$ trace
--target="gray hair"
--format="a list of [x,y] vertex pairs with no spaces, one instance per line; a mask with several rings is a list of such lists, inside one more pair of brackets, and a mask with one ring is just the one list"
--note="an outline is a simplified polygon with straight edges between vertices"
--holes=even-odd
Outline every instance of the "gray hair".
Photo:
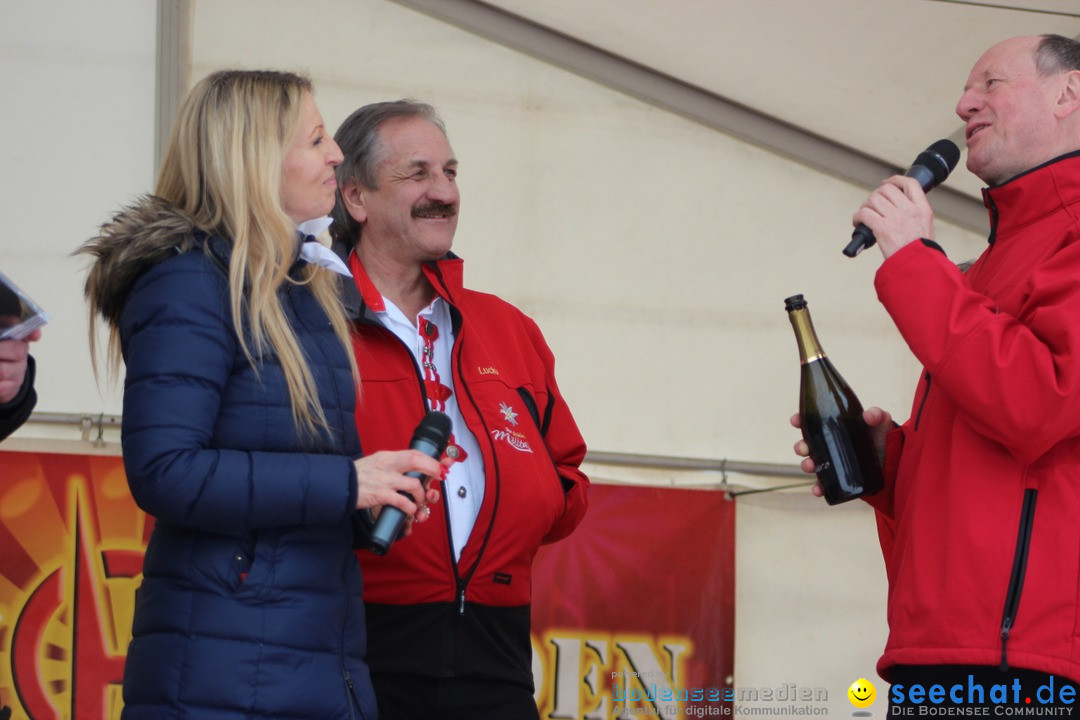
[[1038,75],[1043,77],[1073,70],[1080,70],[1080,42],[1060,35],[1046,34],[1042,38],[1036,50],[1035,58]]
[[356,184],[369,189],[377,189],[377,175],[379,166],[385,159],[385,148],[381,141],[380,129],[383,124],[391,119],[416,117],[429,121],[446,136],[445,125],[432,105],[409,99],[368,104],[356,110],[341,124],[334,137],[344,156],[344,160],[336,169],[338,187],[330,232],[334,241],[353,245],[359,238],[361,229],[359,223],[351,217],[342,199],[341,190],[348,185]]

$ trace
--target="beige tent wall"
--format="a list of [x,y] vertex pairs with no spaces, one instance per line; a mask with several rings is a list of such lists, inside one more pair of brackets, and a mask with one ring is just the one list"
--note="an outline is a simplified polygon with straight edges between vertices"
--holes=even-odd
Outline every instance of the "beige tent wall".
[[[39,410],[57,412],[119,413],[119,394],[100,395],[91,372],[87,338],[86,308],[82,298],[83,262],[69,256],[113,210],[151,187],[153,179],[154,127],[155,3],[136,0],[0,0],[0,213],[7,228],[0,238],[0,270],[45,307],[52,318],[34,352],[40,367]],[[49,428],[29,427],[22,435],[49,434]]]
[[[193,21],[193,80],[226,66],[286,68],[308,72],[316,82],[318,103],[330,129],[361,103],[410,95],[439,107],[461,164],[462,213],[455,250],[466,259],[468,283],[512,300],[538,320],[557,356],[560,381],[592,450],[793,465],[796,432],[787,425],[797,395],[798,359],[781,301],[795,292],[807,295],[825,348],[867,404],[880,404],[905,418],[918,369],[872,292],[877,250],[851,261],[839,253],[866,191],[384,0],[196,0]],[[0,0],[0,74],[6,111],[0,114],[0,197],[8,230],[0,240],[0,266],[54,314],[39,346],[41,412],[119,414],[119,392],[107,387],[99,394],[88,364],[82,263],[66,256],[114,210],[151,186],[153,175],[155,12],[150,0]],[[870,511],[858,504],[829,509],[802,489],[738,498],[736,678],[715,678],[742,687],[774,687],[785,683],[828,688],[836,713],[850,713],[844,690],[860,676],[875,678],[873,666],[885,640],[884,575]],[[719,483],[718,473],[653,473],[591,465],[600,480]],[[942,222],[937,237],[956,260],[977,255],[983,239]],[[32,423],[4,447],[59,447],[56,437],[78,435]],[[940,108],[942,137],[956,128],[950,107]],[[730,482],[757,485],[784,482],[731,475]]]

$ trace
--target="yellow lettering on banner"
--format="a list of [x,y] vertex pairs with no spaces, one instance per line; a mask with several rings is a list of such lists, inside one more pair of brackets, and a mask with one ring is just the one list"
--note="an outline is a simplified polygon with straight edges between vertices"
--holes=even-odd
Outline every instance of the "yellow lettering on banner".
[[548,629],[540,642],[533,636],[533,668],[537,702],[542,717],[554,720],[607,720],[616,705],[632,715],[637,709],[667,720],[679,717],[681,687],[686,661],[692,654],[693,642],[686,636],[658,636],[642,634],[618,634],[567,629]]

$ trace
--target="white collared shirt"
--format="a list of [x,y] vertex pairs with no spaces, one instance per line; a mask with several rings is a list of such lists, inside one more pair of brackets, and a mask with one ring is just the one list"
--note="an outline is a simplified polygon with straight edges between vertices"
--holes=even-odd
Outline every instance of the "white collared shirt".
[[[351,273],[343,261],[331,250],[316,240],[301,243],[300,256],[309,263],[330,269],[337,273],[347,277],[352,277]],[[316,238],[328,229],[332,223],[332,219],[329,215],[301,222],[297,227],[297,231],[304,237]]]
[[467,427],[461,414],[451,368],[451,356],[454,338],[449,306],[440,296],[418,314],[415,324],[395,305],[383,295],[384,311],[367,309],[368,314],[396,335],[408,348],[419,366],[423,369],[425,342],[420,330],[426,321],[434,324],[438,329],[438,336],[434,341],[434,354],[431,361],[438,373],[440,382],[452,391],[445,402],[445,407],[435,407],[449,416],[452,423],[454,443],[465,452],[465,461],[453,463],[441,488],[441,493],[448,509],[451,537],[455,560],[459,559],[474,526],[483,500],[485,480],[482,455],[476,438]]

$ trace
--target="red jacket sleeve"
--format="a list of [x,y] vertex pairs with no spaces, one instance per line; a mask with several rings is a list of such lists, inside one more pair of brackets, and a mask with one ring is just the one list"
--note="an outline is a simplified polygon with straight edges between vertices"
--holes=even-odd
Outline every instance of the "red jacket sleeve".
[[1080,244],[1067,245],[1033,270],[1013,315],[1001,309],[997,301],[973,289],[958,269],[940,252],[914,242],[887,259],[876,274],[876,292],[913,352],[934,378],[935,387],[947,392],[961,409],[972,428],[1008,449],[1021,463],[1032,463],[1063,439],[1076,435],[1080,427]]

